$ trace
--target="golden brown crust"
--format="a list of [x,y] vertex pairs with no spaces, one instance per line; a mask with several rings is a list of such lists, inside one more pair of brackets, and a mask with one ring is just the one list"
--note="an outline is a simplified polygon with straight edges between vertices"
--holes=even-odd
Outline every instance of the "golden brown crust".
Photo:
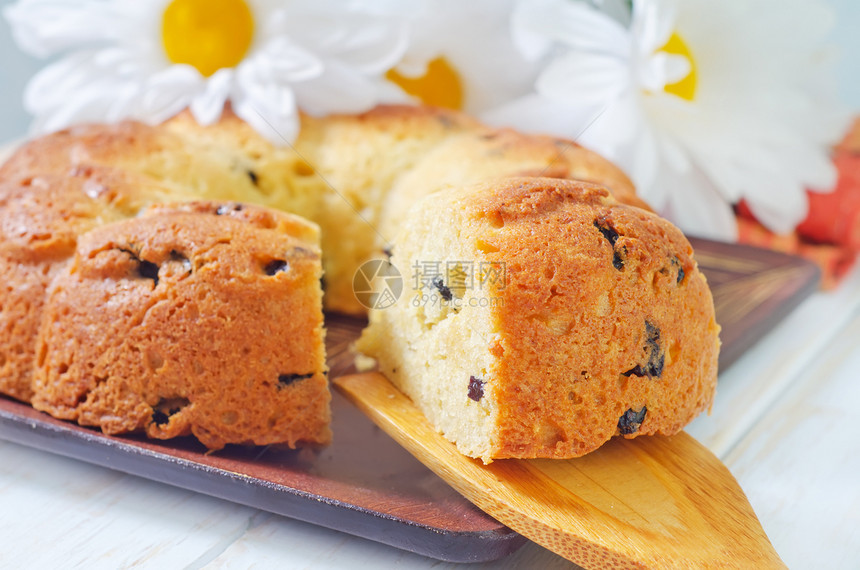
[[617,167],[599,155],[572,141],[540,135],[527,135],[511,129],[487,129],[482,138],[488,142],[488,149],[484,152],[489,155],[497,154],[514,163],[519,160],[533,161],[542,166],[518,172],[500,172],[497,177],[544,177],[584,181],[598,184],[609,190],[614,197],[621,202],[647,209],[648,205],[636,195],[635,189],[627,176]]
[[284,232],[284,227],[299,226],[305,234],[315,234],[313,228],[285,214],[243,206],[206,203],[174,208],[162,206],[140,217],[99,227],[80,237],[73,264],[55,279],[45,307],[39,343],[33,406],[58,417],[100,427],[108,434],[144,430],[152,437],[167,438],[193,433],[205,446],[215,450],[229,443],[328,443],[329,437],[328,392],[323,351],[319,256],[316,244]]
[[[622,204],[645,207],[622,172],[606,160],[571,142],[486,127],[461,114],[435,109],[391,105],[353,116],[303,117],[300,137],[293,145],[275,148],[227,109],[218,124],[202,128],[185,112],[157,128],[133,122],[71,128],[28,143],[0,168],[0,179],[10,183],[0,191],[0,231],[10,238],[0,248],[0,273],[25,292],[12,295],[0,318],[17,324],[0,332],[0,346],[10,354],[2,364],[11,374],[0,390],[26,401],[33,395],[36,407],[111,432],[142,429],[155,438],[192,433],[213,449],[230,442],[323,442],[328,440],[328,394],[324,375],[316,228],[293,217],[245,203],[289,210],[322,224],[328,308],[351,313],[365,312],[351,291],[352,276],[359,264],[383,250],[410,204],[443,188],[516,175],[592,180],[612,189],[613,199],[606,190],[547,178],[499,184],[497,191],[466,205],[478,225],[489,223],[516,286],[501,293],[507,299],[496,325],[506,332],[494,349],[512,355],[498,371],[501,378],[516,378],[542,367],[529,395],[512,382],[500,390],[499,456],[568,456],[590,448],[618,425],[605,425],[606,418],[647,401],[649,412],[638,433],[667,433],[678,428],[709,402],[716,346],[699,346],[704,357],[697,370],[683,368],[693,347],[681,341],[679,319],[658,307],[677,300],[670,283],[684,269],[684,323],[698,319],[711,298],[678,231],[645,211]],[[702,385],[663,403],[681,410],[675,416],[661,415],[659,383],[609,371],[620,366],[640,367],[657,333],[666,364],[659,382],[670,388],[681,373],[694,374]],[[534,401],[539,398],[605,399],[593,408],[603,423],[580,411],[577,421],[591,426],[592,436],[576,436],[562,404],[551,410]],[[279,259],[295,270],[297,282],[275,288],[286,276],[260,274],[260,254],[273,255],[273,236],[295,242]],[[600,300],[609,321],[555,310],[563,296]],[[615,364],[590,362],[584,346],[615,337]],[[600,210],[599,221],[619,234],[608,251],[611,271],[606,268],[607,230],[587,223],[584,211]],[[586,385],[564,376],[572,365],[602,379]],[[32,387],[26,378],[35,353],[38,374]],[[196,261],[217,250],[222,256],[197,267]],[[230,397],[213,397],[219,382],[228,387]],[[29,230],[13,236],[22,219],[30,220]],[[644,281],[650,288],[643,302],[637,289]],[[587,321],[575,335],[558,335]],[[625,265],[623,271],[611,267],[619,255]],[[560,239],[574,250],[556,251]]]
[[19,148],[0,168],[0,179],[13,181],[51,174],[64,174],[77,165],[110,165],[120,159],[150,155],[167,152],[181,152],[179,141],[166,135],[159,129],[138,122],[126,121],[109,125],[94,124],[77,126],[50,134],[31,141]]
[[79,235],[99,225],[133,215],[145,203],[144,196],[154,197],[166,193],[151,182],[129,174],[94,168],[90,169],[73,169],[64,175],[42,175],[0,185],[0,276],[5,287],[0,314],[0,392],[27,402],[32,396],[33,355],[46,291],[57,273],[63,269],[74,252]]
[[74,127],[34,140],[15,153],[0,170],[0,180],[16,180],[39,175],[65,173],[74,168],[96,166],[115,168],[149,178],[180,193],[188,193],[200,199],[241,201],[292,211],[323,226],[323,252],[341,250],[338,256],[324,255],[327,288],[326,308],[340,312],[363,314],[365,310],[352,294],[351,279],[359,265],[388,246],[396,232],[385,220],[399,220],[414,201],[446,185],[466,185],[500,177],[530,174],[589,180],[611,188],[621,201],[644,207],[629,180],[617,167],[594,153],[568,141],[487,127],[458,112],[427,107],[405,106],[381,106],[359,115],[336,115],[323,118],[303,117],[299,138],[290,146],[274,147],[228,109],[218,123],[205,128],[196,123],[187,111],[156,127],[134,122]]
[[573,457],[591,451],[614,435],[673,434],[711,404],[716,383],[719,343],[711,296],[703,275],[698,271],[690,244],[674,226],[651,213],[618,203],[603,188],[580,183],[546,179],[521,179],[507,182],[479,195],[464,206],[483,227],[488,259],[506,266],[506,284],[495,292],[504,301],[496,305],[495,328],[501,336],[492,348],[498,355],[493,393],[497,403],[496,457]]

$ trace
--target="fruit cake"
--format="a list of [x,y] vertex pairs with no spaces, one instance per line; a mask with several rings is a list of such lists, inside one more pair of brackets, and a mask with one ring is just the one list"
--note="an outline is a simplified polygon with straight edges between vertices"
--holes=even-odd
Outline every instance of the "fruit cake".
[[543,178],[519,178],[438,192],[417,202],[402,221],[390,262],[405,281],[404,291],[395,304],[370,310],[370,322],[357,344],[362,353],[377,360],[380,370],[411,398],[435,426],[465,454],[488,461],[501,458],[571,458],[592,451],[615,435],[673,434],[711,404],[716,383],[719,340],[710,290],[693,257],[691,246],[678,229],[652,213],[617,202],[605,188],[581,182]]

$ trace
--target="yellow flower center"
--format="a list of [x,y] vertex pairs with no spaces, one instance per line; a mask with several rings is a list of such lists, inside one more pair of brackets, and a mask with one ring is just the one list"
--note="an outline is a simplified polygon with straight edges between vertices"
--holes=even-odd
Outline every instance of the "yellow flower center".
[[693,101],[695,96],[697,84],[697,70],[695,60],[688,46],[677,33],[673,33],[665,45],[659,50],[670,54],[679,55],[684,57],[690,62],[690,70],[689,74],[677,82],[670,84],[664,85],[664,91],[689,101]]
[[463,108],[463,87],[460,77],[453,67],[441,56],[428,63],[427,70],[423,76],[413,78],[405,77],[393,69],[387,72],[386,78],[401,87],[405,92],[418,98],[425,104],[459,110]]
[[254,20],[250,9],[244,0],[172,0],[165,10],[162,20],[162,39],[167,57],[173,63],[190,65],[198,69],[203,76],[210,76],[220,69],[234,67],[240,63],[250,48],[254,32]]

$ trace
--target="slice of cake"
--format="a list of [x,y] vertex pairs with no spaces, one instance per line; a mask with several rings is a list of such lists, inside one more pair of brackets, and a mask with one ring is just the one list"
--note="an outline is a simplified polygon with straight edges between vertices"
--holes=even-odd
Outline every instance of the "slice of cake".
[[330,412],[323,339],[320,279],[321,271],[317,226],[289,214],[232,203],[195,203],[155,207],[139,217],[104,225],[80,236],[73,261],[55,278],[45,305],[37,351],[33,406],[58,417],[100,427],[109,434],[143,430],[151,437],[166,438],[193,433],[208,449],[221,449],[225,444],[328,443]]
[[32,385],[34,354],[46,292],[56,274],[62,270],[74,254],[78,236],[100,225],[134,215],[151,199],[167,197],[168,191],[151,180],[125,172],[90,167],[72,169],[64,175],[42,175],[0,184],[0,279],[3,285],[0,306],[0,393],[28,402],[32,396]]
[[404,292],[394,305],[370,311],[370,323],[357,345],[361,352],[378,360],[380,370],[415,401],[431,422],[464,453],[487,461],[511,457],[573,458],[595,449],[612,437],[675,433],[712,402],[717,375],[718,332],[711,295],[683,234],[668,222],[647,211],[617,202],[600,186],[557,179],[515,179],[438,192],[415,204],[402,224],[391,260],[405,281]]

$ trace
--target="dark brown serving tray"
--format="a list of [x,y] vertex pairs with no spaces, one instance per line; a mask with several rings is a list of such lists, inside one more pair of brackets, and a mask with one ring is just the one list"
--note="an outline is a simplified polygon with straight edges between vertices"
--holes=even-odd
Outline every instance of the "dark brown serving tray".
[[[134,436],[114,437],[47,416],[19,402],[0,397],[0,438],[327,527],[446,561],[485,561],[502,558],[527,541],[476,508],[389,438],[337,393],[332,396],[334,443],[325,449],[292,451],[274,447],[255,448],[231,447],[209,455],[192,437],[163,442]],[[817,287],[819,272],[813,264],[798,258],[750,247],[692,239],[701,268],[706,273],[714,293],[718,320],[723,325],[721,367],[728,366]],[[350,372],[352,359],[347,347],[364,325],[362,320],[329,316],[327,342],[332,377]]]
[[806,298],[818,289],[821,279],[821,270],[816,264],[803,258],[757,247],[690,238],[699,266],[707,278],[714,298],[717,320],[722,327],[721,338],[722,343],[719,361],[720,371],[725,370]]

